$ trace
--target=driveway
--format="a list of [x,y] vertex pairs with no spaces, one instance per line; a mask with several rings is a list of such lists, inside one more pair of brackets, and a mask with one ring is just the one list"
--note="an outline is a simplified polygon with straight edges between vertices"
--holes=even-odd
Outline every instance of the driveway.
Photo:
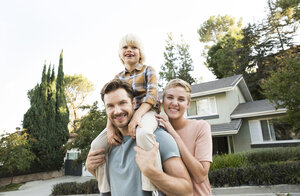
[[[277,185],[273,186],[245,186],[237,187],[217,188],[213,188],[212,191],[214,196],[286,196],[288,192],[290,196],[300,196],[300,185]],[[84,182],[94,178],[93,177],[63,176],[63,177],[46,180],[42,180],[29,182],[22,185],[18,191],[4,192],[0,193],[0,196],[50,196],[53,185],[66,182]],[[98,195],[97,193],[93,195]]]
[[89,180],[93,178],[93,177],[72,176],[62,176],[64,177],[55,178],[47,180],[43,180],[28,182],[21,186],[19,190],[15,191],[6,192],[2,192],[1,191],[0,196],[47,196],[51,195],[52,187],[56,184],[67,182],[84,182]]

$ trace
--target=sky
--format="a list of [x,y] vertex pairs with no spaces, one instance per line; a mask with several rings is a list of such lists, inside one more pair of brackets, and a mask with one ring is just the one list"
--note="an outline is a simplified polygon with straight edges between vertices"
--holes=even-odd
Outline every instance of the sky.
[[243,17],[243,25],[260,21],[265,15],[266,0],[173,0],[112,0],[106,1],[97,0],[0,0],[0,7],[0,133],[4,131],[11,132],[15,131],[16,127],[22,127],[23,116],[31,106],[26,93],[41,81],[41,75],[44,63],[54,65],[57,73],[60,52],[63,50],[64,66],[64,73],[68,75],[81,74],[89,79],[95,86],[95,90],[89,98],[90,103],[97,101],[102,104],[99,93],[103,85],[124,69],[118,57],[118,46],[120,38],[127,33],[133,33],[139,36],[144,46],[146,57],[146,64],[154,67],[158,73],[164,61],[163,54],[168,32],[172,32],[175,41],[180,42],[180,35],[182,34],[186,43],[190,44],[190,54],[192,58],[194,67],[193,76],[204,81],[214,81],[215,77],[204,65],[204,61],[201,57],[201,52],[203,45],[199,41],[199,36],[197,32],[203,22],[213,15],[230,15],[238,19]]

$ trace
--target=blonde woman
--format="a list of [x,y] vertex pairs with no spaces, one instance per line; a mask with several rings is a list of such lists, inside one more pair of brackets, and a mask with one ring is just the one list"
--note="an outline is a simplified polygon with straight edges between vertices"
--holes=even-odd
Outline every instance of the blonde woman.
[[210,124],[203,120],[191,120],[184,117],[185,112],[189,108],[191,100],[190,96],[191,92],[191,88],[188,83],[180,79],[175,79],[170,81],[164,89],[163,98],[163,107],[164,111],[168,117],[168,120],[161,115],[156,115],[157,120],[164,125],[166,129],[174,138],[179,148],[182,159],[188,170],[192,180],[193,186],[193,196],[207,196],[212,195],[208,175],[209,170],[212,159],[212,141]]

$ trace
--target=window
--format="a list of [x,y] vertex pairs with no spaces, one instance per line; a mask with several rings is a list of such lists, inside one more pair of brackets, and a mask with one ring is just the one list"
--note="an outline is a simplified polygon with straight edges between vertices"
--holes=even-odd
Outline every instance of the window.
[[78,159],[78,154],[80,153],[76,152],[68,152],[67,155],[67,160],[74,160]]
[[249,124],[251,139],[252,143],[258,143],[271,141],[292,140],[298,140],[300,139],[300,135],[295,133],[293,130],[291,125],[280,123],[278,119],[263,119],[259,120],[249,120]]
[[188,110],[188,116],[203,116],[216,115],[217,113],[216,102],[215,97],[209,97],[207,98],[199,99],[191,102],[190,107]]

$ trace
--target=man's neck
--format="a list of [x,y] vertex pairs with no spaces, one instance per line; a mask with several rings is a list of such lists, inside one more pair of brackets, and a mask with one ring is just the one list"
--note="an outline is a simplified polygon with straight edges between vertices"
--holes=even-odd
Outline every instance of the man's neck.
[[128,128],[128,127],[124,128],[118,128],[118,129],[120,132],[122,136],[128,136],[129,135]]

